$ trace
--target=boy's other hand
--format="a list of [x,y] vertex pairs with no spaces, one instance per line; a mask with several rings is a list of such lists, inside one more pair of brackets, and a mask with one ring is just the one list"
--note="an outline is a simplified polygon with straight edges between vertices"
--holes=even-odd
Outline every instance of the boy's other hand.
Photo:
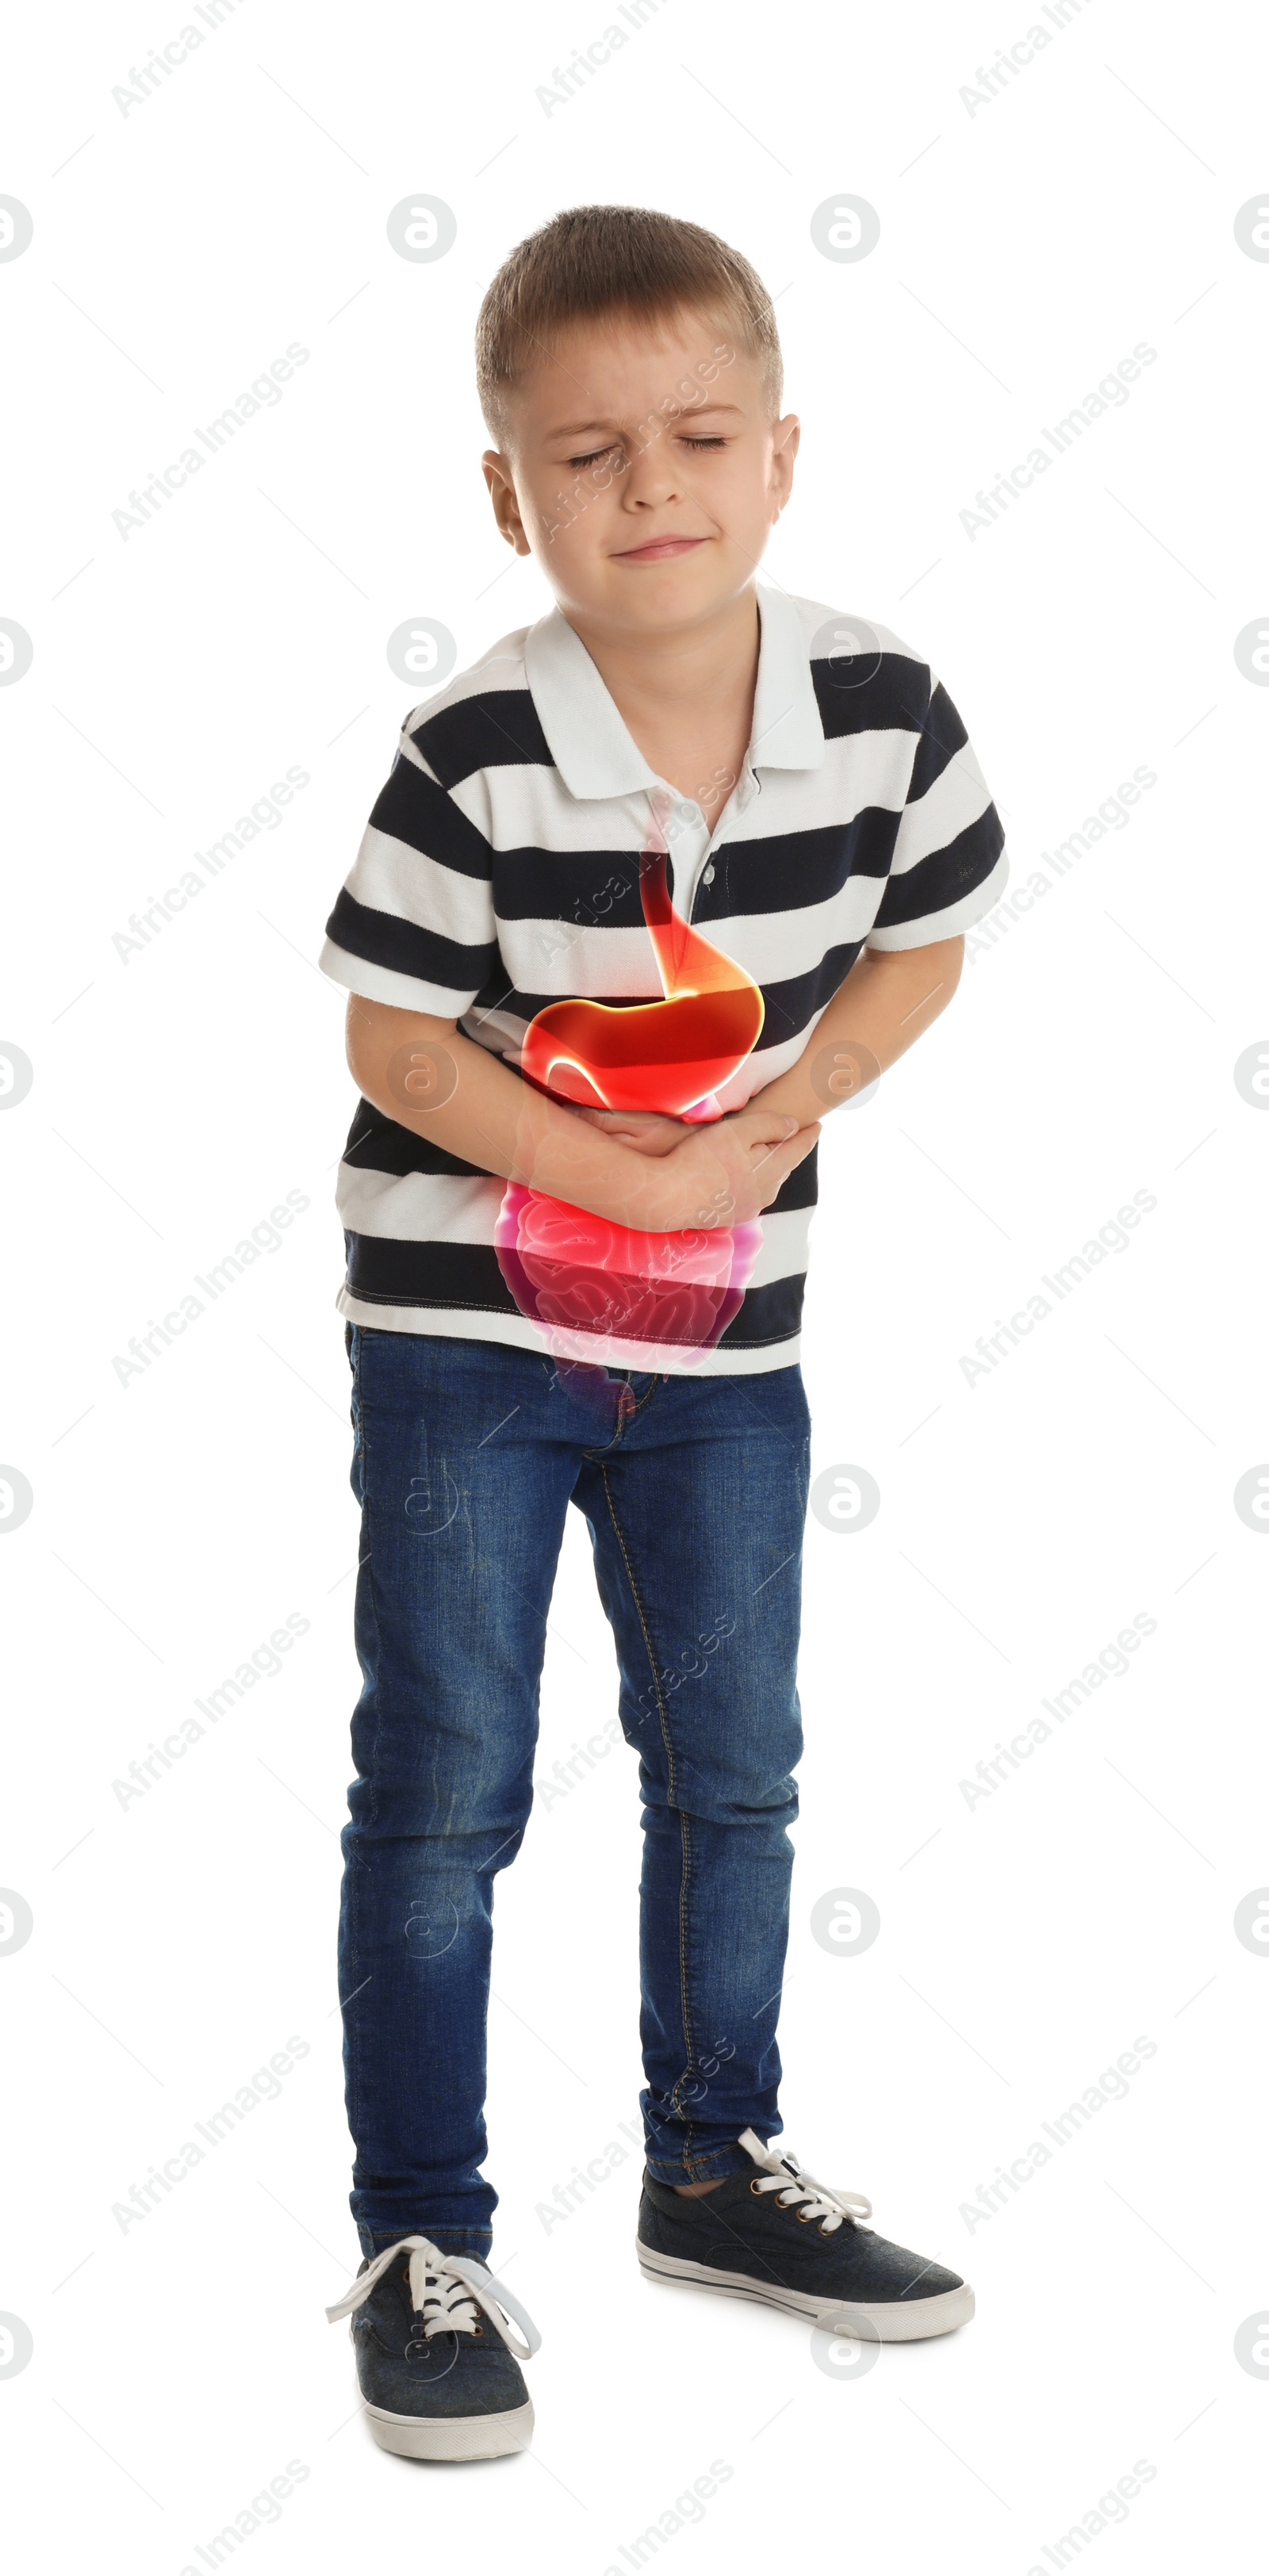
[[687,1127],[683,1140],[662,1156],[658,1172],[641,1196],[650,1212],[627,1220],[651,1230],[677,1231],[731,1225],[752,1220],[775,1199],[785,1179],[813,1148],[821,1131],[817,1121],[800,1127],[794,1115],[748,1110],[706,1125]]

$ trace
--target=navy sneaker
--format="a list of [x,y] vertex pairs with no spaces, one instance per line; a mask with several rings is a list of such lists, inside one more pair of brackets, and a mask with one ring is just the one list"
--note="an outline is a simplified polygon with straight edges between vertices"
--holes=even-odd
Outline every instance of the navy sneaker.
[[[484,2459],[526,2449],[532,2437],[533,2411],[519,2364],[539,2348],[541,2339],[531,2320],[502,2283],[474,2258],[443,2253],[428,2237],[415,2234],[403,2238],[363,2264],[345,2296],[325,2312],[331,2323],[350,2315],[360,2386],[372,2435],[387,2450],[413,2458],[450,2461]],[[523,2344],[510,2334],[511,2319],[524,2330]]]
[[706,2194],[684,2195],[645,2174],[636,2245],[641,2268],[650,2279],[682,2283],[771,2304],[818,2325],[833,2325],[848,2309],[880,2343],[936,2336],[962,2325],[974,2314],[974,2293],[959,2275],[885,2240],[859,2222],[872,2214],[869,2200],[857,2193],[829,2189],[801,2170],[795,2156],[771,2152],[751,2129],[738,2140],[751,2159],[751,2171],[731,2175]]

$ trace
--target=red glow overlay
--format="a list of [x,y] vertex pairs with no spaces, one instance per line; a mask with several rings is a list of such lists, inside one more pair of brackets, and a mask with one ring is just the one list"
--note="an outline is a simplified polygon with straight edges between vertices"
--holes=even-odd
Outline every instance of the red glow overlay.
[[[701,1122],[721,1115],[714,1095],[748,1057],[763,1027],[764,1005],[756,983],[676,912],[668,890],[667,852],[658,823],[654,843],[640,857],[640,897],[665,998],[620,1009],[581,998],[549,1003],[529,1024],[521,1060],[526,1076],[557,1099],[612,1110],[653,1111]],[[649,1342],[675,1346],[689,1360],[712,1348],[738,1310],[763,1237],[757,1221],[660,1233],[629,1229],[513,1183],[507,1188],[494,1237],[500,1268],[522,1314],[545,1327],[556,1358],[593,1359],[596,1339],[632,1345],[634,1361]]]

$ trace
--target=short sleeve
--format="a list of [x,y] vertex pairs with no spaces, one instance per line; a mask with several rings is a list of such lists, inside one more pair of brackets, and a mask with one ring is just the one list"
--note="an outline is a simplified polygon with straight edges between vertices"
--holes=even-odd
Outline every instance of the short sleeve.
[[404,730],[391,773],[375,805],[356,858],[327,923],[319,967],[337,983],[362,996],[439,1017],[458,1018],[469,1009],[494,972],[498,954],[494,916],[491,845],[455,803]]
[[910,780],[885,888],[867,946],[882,951],[910,949],[960,934],[990,910],[1003,894],[1009,871],[1002,826],[958,711],[943,687],[931,674],[929,698],[920,728]]

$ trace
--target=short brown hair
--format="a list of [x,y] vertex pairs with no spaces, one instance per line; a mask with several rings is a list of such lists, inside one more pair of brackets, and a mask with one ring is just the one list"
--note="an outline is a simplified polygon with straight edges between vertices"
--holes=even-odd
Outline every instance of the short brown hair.
[[703,309],[728,324],[745,350],[762,361],[772,409],[778,413],[782,392],[782,357],[771,300],[751,263],[711,232],[690,222],[644,208],[592,205],[562,211],[519,244],[496,273],[482,302],[476,329],[477,388],[483,414],[492,435],[503,436],[507,423],[506,396],[567,327],[613,313],[652,322],[691,308]]

